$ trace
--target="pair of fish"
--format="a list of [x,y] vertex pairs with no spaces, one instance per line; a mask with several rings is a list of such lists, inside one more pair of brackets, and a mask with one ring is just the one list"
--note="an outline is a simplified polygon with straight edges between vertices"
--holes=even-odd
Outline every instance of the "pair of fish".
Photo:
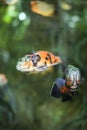
[[45,70],[52,66],[59,64],[63,63],[62,62],[61,58],[59,56],[55,56],[55,55],[47,51],[38,51],[34,53],[29,55],[30,54],[26,55],[18,60],[16,67],[16,69],[22,72],[31,72],[36,71],[36,72]]
[[[64,74],[64,78],[57,78],[53,84],[52,89],[51,87],[50,95],[56,98],[60,98],[61,97],[63,102],[70,100],[77,92],[78,89],[81,83],[81,75],[80,71],[77,67],[70,65],[68,65],[65,69]],[[63,62],[59,56],[55,56],[55,55],[49,52],[45,51],[38,51],[30,55],[26,55],[18,60],[17,64],[16,69],[22,72],[31,72],[36,71],[36,72],[45,70],[52,66],[59,64],[62,64],[63,66]]]
[[56,98],[61,98],[62,100],[62,102],[68,101],[68,100],[72,99],[72,97],[76,94],[79,87],[81,83],[82,78],[81,80],[81,74],[79,69],[78,68],[71,65],[68,65],[65,70],[65,73],[64,71],[65,78],[57,78],[53,84],[52,88],[51,89],[50,95]]

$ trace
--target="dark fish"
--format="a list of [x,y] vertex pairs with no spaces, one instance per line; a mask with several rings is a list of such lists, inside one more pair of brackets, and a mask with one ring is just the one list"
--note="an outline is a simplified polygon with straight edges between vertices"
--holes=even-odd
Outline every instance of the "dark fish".
[[57,78],[53,84],[52,88],[51,89],[50,95],[56,98],[60,98],[61,96],[62,102],[64,102],[72,99],[73,96],[77,94],[77,90],[81,83],[81,77],[80,70],[77,68],[71,65],[68,65],[66,68],[64,73],[65,77],[66,78]]

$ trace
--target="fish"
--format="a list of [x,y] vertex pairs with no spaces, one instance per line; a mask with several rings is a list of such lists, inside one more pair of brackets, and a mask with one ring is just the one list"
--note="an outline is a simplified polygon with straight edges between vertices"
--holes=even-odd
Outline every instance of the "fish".
[[54,82],[50,91],[50,95],[53,97],[57,98],[61,98],[62,102],[68,101],[72,99],[72,97],[78,93],[78,91],[77,91],[79,87],[81,84],[81,74],[80,70],[76,67],[72,65],[68,65],[66,68],[64,74],[65,72],[65,78],[59,78],[61,77],[56,78],[56,80]]
[[62,62],[61,58],[58,56],[56,56],[50,52],[46,51],[37,51],[37,52],[27,55],[26,55],[18,60],[16,65],[16,69],[22,72],[31,72],[36,71],[36,72],[45,70],[50,67],[58,64],[61,64]]
[[17,118],[16,117],[16,112],[17,112],[15,99],[11,90],[10,89],[8,82],[7,76],[3,73],[0,73],[0,128],[3,127],[3,128],[7,128],[9,125],[9,127],[14,124]]
[[60,7],[65,10],[71,10],[72,8],[72,6],[66,2],[62,1],[60,3]]
[[55,9],[53,5],[51,4],[49,4],[45,2],[37,0],[32,1],[34,0],[32,0],[30,3],[32,12],[39,14],[43,16],[50,17],[48,16],[53,16]]
[[6,74],[0,73],[0,88],[4,85],[8,83],[8,81],[5,75]]

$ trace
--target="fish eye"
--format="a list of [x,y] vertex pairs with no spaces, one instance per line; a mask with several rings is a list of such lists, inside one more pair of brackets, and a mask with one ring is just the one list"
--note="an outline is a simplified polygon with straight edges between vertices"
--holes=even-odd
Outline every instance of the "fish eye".
[[21,62],[22,60],[22,58],[19,58],[21,59],[17,60]]

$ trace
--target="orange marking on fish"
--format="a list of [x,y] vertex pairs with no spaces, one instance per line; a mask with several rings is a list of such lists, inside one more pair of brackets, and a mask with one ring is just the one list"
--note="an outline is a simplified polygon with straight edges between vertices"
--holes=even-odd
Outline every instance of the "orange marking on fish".
[[68,93],[70,91],[69,88],[68,88],[65,86],[64,86],[60,88],[61,93]]
[[[39,51],[35,54],[38,54],[41,58],[39,62],[37,63],[40,64],[40,63],[44,65],[45,61],[48,66],[54,64],[54,61],[56,60],[55,64],[56,63],[61,63],[62,62],[60,58],[60,57],[55,56],[51,53],[46,51]],[[48,53],[49,55],[51,57],[48,57]],[[48,59],[49,60],[46,59],[47,57]]]
[[73,95],[69,92],[71,92],[71,89],[65,86],[64,86],[60,88],[61,93],[65,94],[63,93],[68,94],[71,96]]

